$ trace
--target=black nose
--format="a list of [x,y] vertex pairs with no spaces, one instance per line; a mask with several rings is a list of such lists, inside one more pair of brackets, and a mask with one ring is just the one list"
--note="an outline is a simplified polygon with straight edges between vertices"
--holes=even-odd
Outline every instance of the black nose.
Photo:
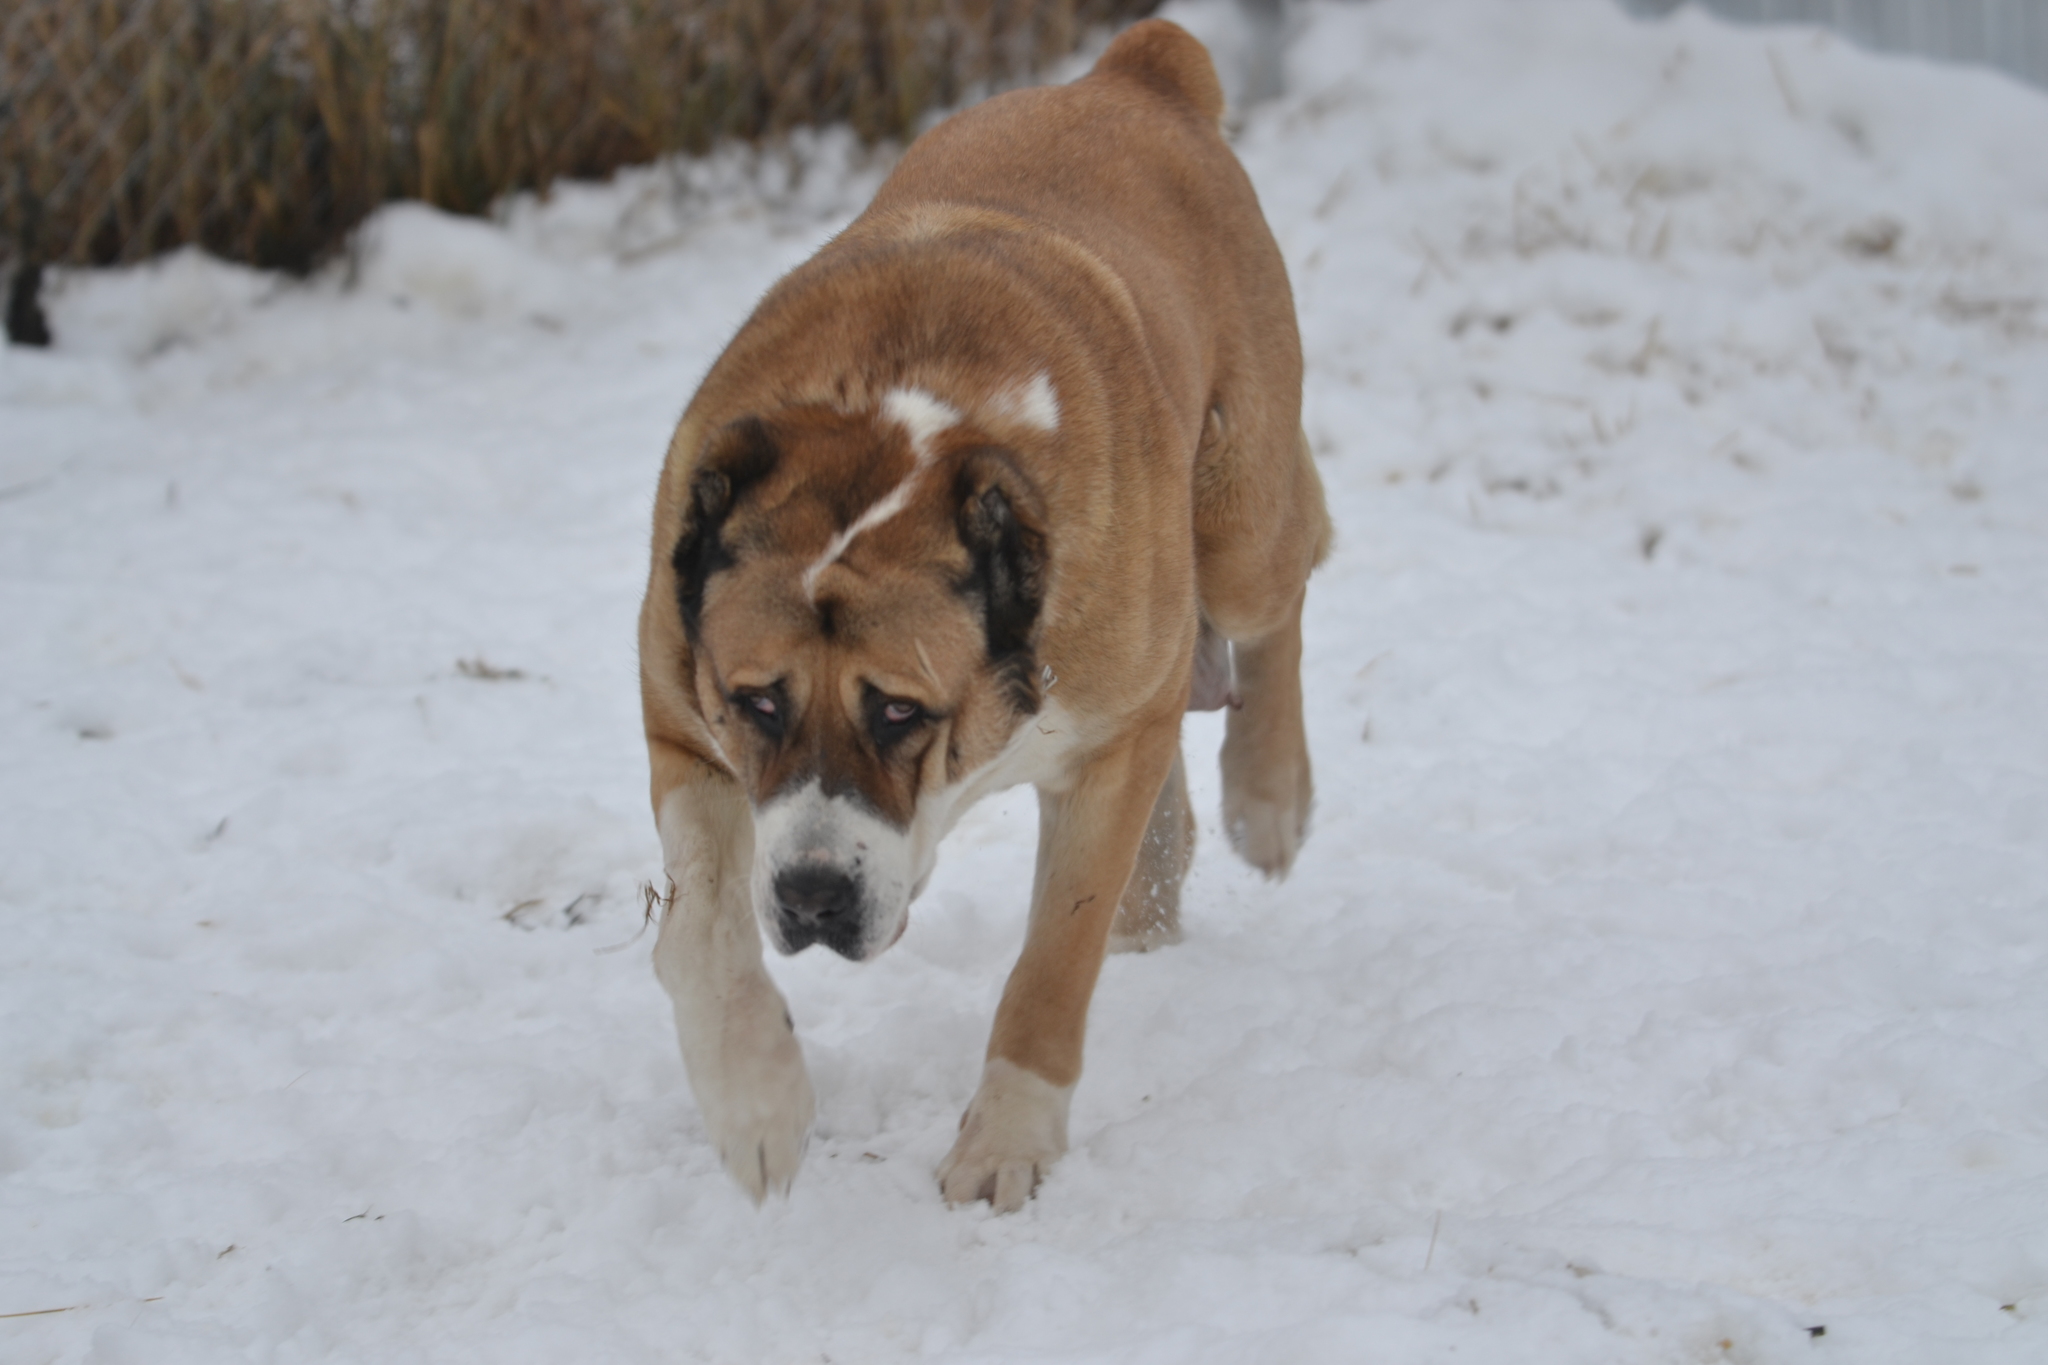
[[827,867],[801,866],[781,871],[774,880],[774,892],[782,915],[787,923],[808,939],[831,939],[852,922],[858,909],[859,894],[856,882],[843,872]]

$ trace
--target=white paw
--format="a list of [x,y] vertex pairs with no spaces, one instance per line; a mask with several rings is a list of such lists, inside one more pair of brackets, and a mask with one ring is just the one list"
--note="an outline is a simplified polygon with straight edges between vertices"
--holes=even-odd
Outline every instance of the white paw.
[[1183,934],[1177,922],[1154,922],[1128,927],[1120,920],[1113,926],[1106,949],[1111,953],[1145,953],[1182,942]]
[[1226,801],[1225,829],[1233,849],[1250,864],[1269,878],[1282,879],[1289,872],[1306,834],[1308,806],[1306,801],[1290,807],[1264,800]]
[[678,1030],[691,1083],[709,1136],[730,1174],[758,1205],[769,1192],[786,1195],[800,1163],[814,1116],[815,1102],[802,1055],[781,995],[763,974],[750,988],[737,989],[726,996],[720,1016],[692,1030],[684,1025],[684,1009],[678,1006]]
[[953,1206],[987,1199],[998,1214],[1021,1209],[1051,1165],[1065,1152],[1071,1087],[1056,1087],[1036,1075],[1000,1058],[991,1058],[986,1065],[982,1083],[962,1119],[960,1136],[937,1172],[944,1199]]

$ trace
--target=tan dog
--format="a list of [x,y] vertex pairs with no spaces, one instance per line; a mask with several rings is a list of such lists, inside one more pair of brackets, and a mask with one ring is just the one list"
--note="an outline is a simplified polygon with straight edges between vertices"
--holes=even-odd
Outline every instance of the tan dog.
[[1003,95],[947,121],[916,142],[859,220],[771,290],[703,382],[671,442],[656,504],[652,571],[639,629],[654,806],[673,892],[654,952],[697,1100],[727,1168],[756,1199],[792,1180],[813,1115],[812,1091],[784,1001],[762,966],[760,928],[785,953],[819,942],[857,961],[891,946],[932,869],[939,840],[974,800],[1024,781],[1040,792],[1039,850],[1027,941],[998,1008],[982,1081],[939,1176],[946,1200],[1018,1208],[1065,1146],[1069,1097],[1080,1071],[1086,1014],[1106,947],[1171,942],[1194,833],[1178,746],[1183,710],[1235,697],[1222,755],[1225,824],[1238,851],[1271,876],[1290,868],[1312,801],[1298,675],[1303,588],[1329,537],[1319,482],[1300,430],[1301,353],[1286,272],[1246,177],[1217,131],[1223,96],[1204,48],[1174,24],[1148,20],[1123,33],[1082,81]]

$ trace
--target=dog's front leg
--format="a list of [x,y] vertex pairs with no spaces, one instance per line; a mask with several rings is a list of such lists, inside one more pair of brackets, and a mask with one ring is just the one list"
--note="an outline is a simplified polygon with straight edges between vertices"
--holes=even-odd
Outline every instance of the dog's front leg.
[[814,1114],[813,1093],[784,999],[765,970],[760,935],[751,901],[752,814],[731,778],[671,748],[657,757],[656,772],[680,776],[658,800],[658,823],[672,896],[665,910],[654,952],[654,970],[671,997],[685,1068],[709,1134],[730,1173],[757,1203],[771,1190],[786,1194],[800,1160]]
[[981,1083],[961,1122],[960,1136],[938,1172],[944,1198],[954,1205],[987,1198],[999,1213],[1020,1208],[1048,1168],[1066,1150],[1068,1110],[1073,1087],[1080,1074],[1088,1007],[1106,950],[1109,928],[1136,861],[1139,844],[1178,747],[1179,718],[1176,714],[1091,757],[1070,787],[1056,792],[1040,791],[1040,836],[1033,902],[1026,943],[999,1004]]

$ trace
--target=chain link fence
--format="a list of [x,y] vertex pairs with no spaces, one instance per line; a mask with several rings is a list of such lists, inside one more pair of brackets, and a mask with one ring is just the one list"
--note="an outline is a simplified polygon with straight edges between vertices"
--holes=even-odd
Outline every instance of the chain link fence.
[[43,265],[129,263],[187,243],[254,265],[304,272],[325,258],[378,203],[410,197],[456,212],[481,213],[501,195],[681,152],[704,152],[720,139],[769,137],[798,125],[847,121],[866,139],[909,136],[926,110],[955,102],[975,87],[1016,81],[1073,50],[1091,27],[1137,18],[1158,0],[0,0],[0,257],[11,269],[8,334],[17,341],[48,340],[34,297]]

